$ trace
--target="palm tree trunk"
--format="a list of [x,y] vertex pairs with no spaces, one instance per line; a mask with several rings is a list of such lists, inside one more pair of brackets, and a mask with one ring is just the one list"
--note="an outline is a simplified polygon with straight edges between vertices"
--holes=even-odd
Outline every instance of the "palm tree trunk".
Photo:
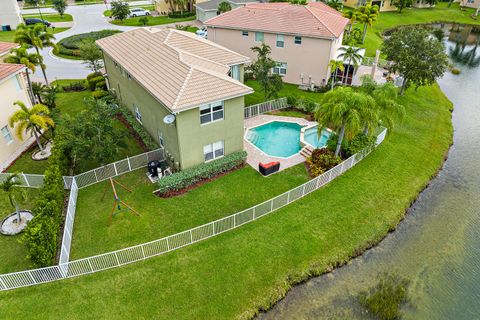
[[36,129],[33,129],[33,132],[38,146],[41,152],[44,152],[43,146],[42,146],[39,135],[38,134]]
[[39,51],[38,47],[35,46],[36,51],[38,55],[40,58],[40,65],[42,72],[43,75],[47,86],[49,85],[49,83],[46,75],[44,63],[43,65],[43,55],[42,57]]
[[31,81],[29,73],[29,69],[27,67],[26,71],[26,75],[28,87],[28,90],[32,103],[35,104],[35,96],[33,92]]
[[367,23],[364,23],[364,27],[362,39],[362,43],[363,45],[365,40],[367,29]]
[[15,208],[17,216],[17,223],[18,225],[21,221],[21,217],[19,205],[16,202],[17,201],[14,201],[15,203]]
[[479,15],[480,11],[480,4],[479,6],[476,10],[474,16],[477,17]]
[[407,86],[408,79],[406,78],[404,78],[399,94],[399,95],[403,95],[405,90]]
[[346,67],[346,72],[344,72],[344,84],[347,85],[349,72],[350,68],[351,58],[348,60],[347,69]]
[[341,147],[345,132],[345,125],[343,122],[340,133],[337,140],[337,144],[335,154],[336,157],[339,156],[340,150],[341,152]]

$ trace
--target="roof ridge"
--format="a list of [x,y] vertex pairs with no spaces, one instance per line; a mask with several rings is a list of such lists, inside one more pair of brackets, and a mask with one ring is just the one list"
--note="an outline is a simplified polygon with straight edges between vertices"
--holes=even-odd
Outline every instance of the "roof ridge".
[[192,75],[194,68],[195,67],[190,67],[190,69],[186,77],[185,76],[185,80],[182,85],[176,99],[175,100],[172,105],[172,109],[174,109],[182,96],[185,90],[186,86]]
[[205,68],[199,66],[195,66],[191,68],[194,69],[200,72],[206,73],[207,74],[218,78],[222,78],[222,79],[245,88],[252,89],[241,82],[232,78],[229,76],[225,74],[217,73]]
[[320,18],[312,11],[310,6],[305,6],[306,10],[308,10],[313,17],[329,31],[332,35],[336,37],[336,35],[326,24],[322,22]]
[[196,58],[207,62],[213,64],[223,67],[227,67],[227,65],[199,56],[193,53],[191,53],[181,49],[172,47],[172,49],[176,50],[180,55],[179,56],[181,61],[187,65],[191,67],[195,67],[194,65],[190,65],[188,62],[184,61],[183,57],[181,56],[186,55],[192,56]]

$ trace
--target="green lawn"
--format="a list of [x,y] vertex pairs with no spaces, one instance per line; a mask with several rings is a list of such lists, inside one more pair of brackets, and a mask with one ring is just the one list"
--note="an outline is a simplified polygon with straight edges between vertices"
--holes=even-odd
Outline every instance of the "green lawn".
[[[0,234],[0,274],[5,273],[19,271],[27,269],[31,267],[28,260],[26,260],[26,251],[24,245],[19,242],[21,235],[11,236],[7,236]],[[32,210],[34,205],[36,195],[38,194],[38,189],[24,188],[25,194],[25,198],[21,205],[21,209],[27,209]],[[5,193],[0,191],[0,220],[1,220],[11,213],[15,211],[11,206]]]
[[[282,97],[295,96],[299,98],[307,98],[319,102],[323,95],[320,93],[306,91],[298,89],[298,85],[284,83],[282,90],[278,93],[278,97]],[[260,103],[265,101],[265,97],[260,86],[258,82],[254,80],[248,80],[244,82],[248,86],[254,89],[254,93],[250,94],[245,97],[245,105],[248,106]]]
[[[155,10],[155,6],[153,5],[144,5],[140,6],[130,6],[130,9],[137,8],[142,8],[150,11],[154,11]],[[111,15],[111,10],[105,10],[103,13],[104,16],[106,17],[110,17]]]
[[[0,41],[8,42],[12,42],[14,41],[15,31],[13,30],[11,31],[0,31]],[[70,28],[57,28],[51,29],[53,28],[48,28],[49,31],[54,33],[54,34],[62,32],[67,30]]]
[[52,23],[53,22],[68,22],[73,21],[73,17],[69,14],[65,14],[62,16],[58,14],[43,14],[42,12],[42,15],[36,14],[23,15],[23,18],[42,18]]
[[[400,24],[404,25],[409,24],[429,23],[440,22],[453,22],[469,24],[475,24],[480,25],[480,19],[475,20],[471,18],[471,16],[475,9],[465,8],[465,10],[460,10],[459,3],[454,3],[449,9],[447,3],[441,2],[434,8],[417,9],[413,8],[404,9],[402,13],[394,12],[381,12],[379,19],[368,31],[365,43],[362,47],[367,47],[366,56],[375,56],[375,50],[381,47],[382,41],[381,34],[386,30],[394,27]],[[354,26],[362,28],[358,23]]]
[[[91,91],[88,90],[80,92],[64,92],[58,93],[56,102],[59,115],[57,125],[62,125],[61,120],[63,115],[67,115],[74,117],[87,107],[85,100],[86,99],[91,97]],[[31,149],[19,158],[8,170],[8,172],[21,172],[35,174],[43,174],[43,173],[47,166],[47,161],[35,161],[31,159],[31,154],[39,149],[35,144]],[[144,152],[143,150],[134,138],[130,134],[128,130],[120,121],[116,121],[116,126],[125,132],[126,136],[125,142],[127,147],[122,148],[114,159],[115,161],[123,159],[127,157],[139,154]],[[84,172],[98,167],[99,164],[89,160],[88,162],[80,163],[76,173]],[[59,80],[56,82],[60,85],[65,85],[71,82],[77,82],[83,80]]]
[[[255,205],[271,198],[307,181],[308,177],[305,168],[302,164],[266,178],[248,166],[224,176],[191,191],[183,195],[166,199],[153,195],[156,185],[150,183],[145,175],[146,169],[141,169],[116,179],[134,192],[129,193],[117,186],[117,190],[120,197],[139,212],[142,216],[136,216],[129,212],[121,212],[113,218],[112,225],[108,225],[108,218],[113,206],[112,193],[109,182],[100,183],[81,190],[78,199],[71,255],[75,259],[114,250],[156,239],[201,225]],[[102,194],[107,186],[108,191],[105,198],[102,202]]]
[[[184,18],[171,18],[167,16],[148,16],[148,21],[147,26],[152,26],[159,25],[176,23],[180,22],[189,21],[195,20],[197,18],[195,16]],[[110,23],[117,25],[126,26],[143,26],[143,23],[139,22],[142,17],[136,17],[134,18],[128,18],[122,22],[123,21],[115,20],[110,21]]]
[[[451,104],[437,86],[408,90],[401,102],[405,105],[407,114],[404,120],[379,148],[354,168],[325,187],[294,203],[255,222],[213,238],[162,256],[116,269],[65,281],[0,293],[0,307],[5,318],[74,318],[79,319],[102,318],[211,319],[248,318],[260,308],[267,308],[284,294],[293,283],[324,272],[381,239],[394,228],[417,195],[439,168],[452,140]],[[116,221],[140,219],[126,215],[116,216]],[[179,217],[191,208],[173,208]],[[105,232],[101,241],[108,245],[110,234]],[[101,224],[92,223],[91,228],[102,228]],[[248,181],[250,188],[257,188],[255,182]],[[238,185],[240,198],[245,187]],[[107,212],[101,219],[103,225],[106,220]],[[203,208],[199,208],[198,215],[204,214]],[[212,200],[212,211],[217,204]]]

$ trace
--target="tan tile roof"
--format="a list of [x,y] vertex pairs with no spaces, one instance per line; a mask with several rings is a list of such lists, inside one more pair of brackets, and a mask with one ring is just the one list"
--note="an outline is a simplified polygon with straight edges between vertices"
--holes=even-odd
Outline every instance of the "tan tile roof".
[[325,38],[339,38],[350,20],[342,17],[341,13],[321,2],[312,2],[305,5],[296,5],[285,2],[278,3],[253,3],[230,11],[206,21],[205,25],[213,27],[220,27],[244,30],[251,30],[275,33],[296,34],[306,36]]
[[1,81],[19,72],[20,71],[25,68],[25,66],[20,64],[16,64],[0,63],[0,81]]
[[140,28],[132,31],[117,34],[97,41],[97,43],[104,51],[108,55],[119,64],[148,91],[168,108],[174,112],[196,107],[202,104],[248,94],[252,92],[252,89],[229,77],[228,73],[231,65],[250,62],[248,58],[195,35],[195,34],[174,29]]
[[10,50],[11,49],[16,47],[19,46],[17,43],[5,42],[1,42],[0,40],[0,56],[7,54]]

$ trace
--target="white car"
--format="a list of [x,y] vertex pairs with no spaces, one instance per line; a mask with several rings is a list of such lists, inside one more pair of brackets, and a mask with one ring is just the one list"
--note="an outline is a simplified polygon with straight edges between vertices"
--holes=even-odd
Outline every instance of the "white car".
[[196,31],[196,35],[197,35],[205,39],[207,39],[207,28],[205,27],[203,28],[202,28]]
[[150,15],[150,11],[142,8],[132,8],[131,10],[130,8],[130,12],[129,16],[132,17],[146,16]]

